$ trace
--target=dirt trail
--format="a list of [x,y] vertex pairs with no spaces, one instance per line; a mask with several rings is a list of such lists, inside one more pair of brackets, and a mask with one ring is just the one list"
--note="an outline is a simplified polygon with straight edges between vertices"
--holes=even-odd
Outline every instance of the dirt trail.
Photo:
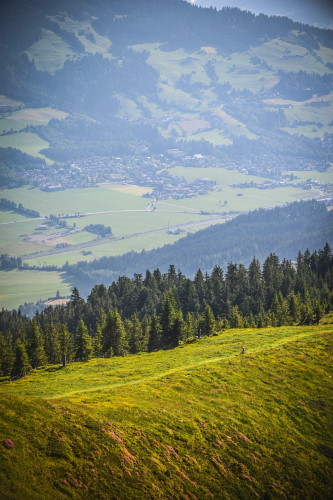
[[[52,400],[66,398],[77,394],[81,394],[101,391],[102,390],[111,390],[114,388],[136,385],[153,381],[158,380],[178,372],[188,370],[195,369],[201,366],[231,359],[240,356],[239,350],[236,352],[231,354],[202,360],[191,364],[179,366],[159,373],[155,375],[150,375],[125,382],[112,383],[108,383],[101,385],[72,391],[68,391],[64,393],[55,395],[46,398],[44,399]],[[245,356],[277,348],[277,347],[300,340],[307,337],[313,336],[313,332],[311,329],[310,331],[297,334],[290,337],[277,340],[271,344],[264,347],[260,346],[247,350]]]

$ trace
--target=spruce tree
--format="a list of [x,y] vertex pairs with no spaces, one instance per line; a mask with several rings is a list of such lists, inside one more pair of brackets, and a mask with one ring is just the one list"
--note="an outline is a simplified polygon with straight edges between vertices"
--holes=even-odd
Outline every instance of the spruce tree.
[[103,332],[103,350],[106,355],[111,356],[115,355],[116,356],[123,355],[127,354],[128,350],[128,345],[126,337],[126,331],[121,317],[117,309],[109,312],[107,316],[106,323]]
[[88,330],[83,320],[81,319],[78,324],[76,332],[75,349],[75,358],[80,361],[88,361],[93,355],[93,347],[92,338],[88,335]]
[[59,335],[61,355],[62,362],[62,366],[65,367],[68,362],[71,361],[73,354],[74,349],[73,346],[73,340],[72,336],[69,331],[66,324],[61,324],[60,327],[60,335]]
[[12,378],[16,376],[21,377],[27,375],[32,368],[29,359],[26,348],[23,342],[19,339],[15,343],[14,361],[11,374]]
[[181,311],[176,311],[173,321],[172,328],[172,340],[171,347],[176,347],[183,338],[184,331],[183,329],[184,325],[183,316]]
[[134,354],[139,352],[143,352],[146,346],[145,345],[143,331],[142,326],[136,314],[133,314],[131,319],[128,323],[128,340],[129,352]]
[[102,357],[103,355],[103,326],[105,325],[98,323],[100,324],[97,324],[96,334],[93,340],[94,355],[97,357]]
[[11,347],[10,343],[1,333],[0,336],[0,376],[9,376],[11,373],[14,361],[14,354]]
[[175,344],[175,340],[173,337],[173,325],[176,314],[174,303],[174,298],[170,291],[168,292],[164,300],[160,317],[160,321],[162,332],[162,341],[164,347],[170,347]]
[[183,339],[185,342],[190,340],[194,338],[196,332],[195,330],[195,326],[193,316],[190,312],[188,312],[183,326]]
[[201,335],[203,335],[207,336],[212,335],[215,331],[215,320],[213,312],[210,306],[207,304],[203,313],[200,318],[199,322],[200,322]]
[[46,337],[45,347],[46,353],[50,363],[59,363],[61,360],[61,350],[59,334],[59,325],[55,324],[52,322],[45,327]]
[[230,315],[229,320],[231,329],[232,328],[243,328],[244,326],[243,319],[239,311],[239,309],[237,305],[236,306],[232,306]]
[[161,327],[158,316],[154,313],[151,318],[150,324],[148,330],[148,351],[151,352],[160,349],[162,345],[161,338]]
[[33,368],[37,368],[43,366],[47,363],[47,358],[44,347],[44,339],[37,323],[34,319],[32,325],[32,331],[30,336],[29,349],[31,363]]
[[289,305],[289,310],[291,318],[293,323],[299,324],[299,323],[301,319],[301,303],[298,295],[296,294],[292,291],[289,295],[288,297]]

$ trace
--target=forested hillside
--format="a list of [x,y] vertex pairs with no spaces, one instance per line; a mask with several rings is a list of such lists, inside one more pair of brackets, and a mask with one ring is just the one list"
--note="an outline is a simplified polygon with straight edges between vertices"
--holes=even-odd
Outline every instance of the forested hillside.
[[[14,153],[11,148],[27,151],[25,140],[35,147],[35,156],[62,164],[91,156],[134,155],[144,152],[164,153],[171,148],[180,148],[187,154],[213,154],[224,159],[249,152],[260,156],[269,153],[313,159],[318,165],[328,160],[331,148],[332,125],[329,111],[332,105],[333,32],[294,22],[286,17],[270,17],[226,7],[221,10],[202,8],[181,0],[107,1],[71,0],[67,2],[6,0],[2,5],[0,32],[2,67],[0,94],[4,97],[1,145],[11,157]],[[47,106],[62,111],[52,119],[41,122],[31,110],[42,109]],[[13,183],[13,172],[6,171],[2,179],[8,186]],[[29,110],[24,119],[16,120],[16,111]]]
[[36,315],[32,320],[16,312],[2,311],[0,318],[0,364],[1,374],[7,376],[23,376],[32,369],[50,363],[65,363],[71,360],[85,361],[93,357],[118,356],[169,348],[192,341],[202,336],[209,336],[222,329],[252,327],[263,328],[269,326],[318,324],[323,314],[329,312],[333,305],[333,258],[330,246],[326,244],[323,249],[315,252],[298,253],[295,267],[288,259],[279,260],[276,254],[269,254],[261,267],[258,259],[253,259],[248,268],[241,264],[229,264],[225,273],[216,265],[210,274],[203,274],[199,269],[192,281],[172,266],[163,275],[159,269],[146,272],[145,276],[136,273],[133,279],[123,276],[110,286],[98,285],[92,289],[86,301],[81,296],[75,287],[68,305],[49,307]]
[[167,245],[160,249],[138,253],[131,252],[119,257],[104,257],[91,262],[80,262],[75,265],[65,265],[64,270],[68,272],[69,279],[85,293],[87,289],[97,283],[110,283],[120,275],[124,274],[130,276],[134,273],[144,273],[146,269],[158,268],[163,272],[167,271],[169,265],[176,262],[178,267],[186,274],[192,276],[199,268],[204,272],[210,272],[216,264],[225,269],[229,262],[237,262],[248,265],[254,256],[260,260],[264,260],[268,253],[275,253],[288,259],[293,259],[299,250],[304,251],[308,248],[312,251],[324,246],[326,242],[333,244],[333,212],[326,209],[325,205],[315,201],[297,202],[283,207],[278,207],[268,210],[261,209],[241,215],[230,221],[190,234],[172,245]]

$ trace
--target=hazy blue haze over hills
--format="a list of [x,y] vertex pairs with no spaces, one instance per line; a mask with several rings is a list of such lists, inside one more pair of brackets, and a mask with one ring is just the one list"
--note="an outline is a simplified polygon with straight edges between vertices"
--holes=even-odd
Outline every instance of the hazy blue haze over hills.
[[220,9],[226,6],[233,6],[244,10],[248,10],[257,14],[262,13],[270,15],[288,16],[295,21],[314,25],[325,28],[332,28],[333,24],[333,7],[331,2],[327,0],[271,0],[267,1],[263,0],[192,0],[191,3],[205,7],[212,6]]

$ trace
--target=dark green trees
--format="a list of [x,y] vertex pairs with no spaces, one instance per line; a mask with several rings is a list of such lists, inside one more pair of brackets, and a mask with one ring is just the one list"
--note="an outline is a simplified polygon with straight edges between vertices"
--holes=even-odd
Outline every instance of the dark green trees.
[[199,321],[200,335],[208,336],[213,334],[215,331],[215,320],[213,312],[210,306],[207,304],[203,313],[201,316]]
[[46,364],[47,363],[47,359],[44,347],[44,339],[40,330],[39,326],[35,320],[33,320],[32,325],[32,330],[29,343],[29,354],[31,362],[32,368],[37,368]]
[[94,356],[99,357],[120,356],[171,348],[183,343],[192,341],[197,337],[208,336],[227,328],[246,328],[288,325],[305,325],[318,323],[324,314],[333,309],[333,256],[328,244],[321,251],[299,253],[295,263],[285,260],[281,262],[275,254],[269,255],[261,268],[258,260],[253,259],[248,267],[229,263],[225,275],[219,266],[215,266],[211,274],[204,274],[199,270],[192,280],[187,278],[172,265],[164,275],[158,269],[147,271],[144,278],[140,273],[131,278],[121,277],[109,287],[101,285],[95,287],[85,301],[74,288],[70,302],[66,305],[46,308],[42,313],[37,313],[32,320],[15,311],[0,311],[0,376],[22,376],[30,370],[41,367],[48,363],[60,363],[64,366],[71,361],[85,361]]
[[126,337],[126,333],[124,325],[121,317],[117,309],[113,310],[108,313],[103,331],[103,351],[106,356],[121,356],[125,355],[128,351],[128,343]]
[[76,330],[75,349],[75,358],[79,361],[88,361],[92,357],[93,353],[93,343],[92,338],[88,335],[88,330],[83,320],[80,320]]
[[72,360],[73,353],[74,351],[73,340],[72,336],[69,331],[66,324],[61,324],[59,330],[59,336],[60,350],[62,366],[65,367],[67,363],[68,362]]
[[18,339],[15,346],[14,357],[14,361],[11,374],[12,377],[21,377],[27,375],[31,369],[31,365],[29,359],[24,343],[19,339]]

